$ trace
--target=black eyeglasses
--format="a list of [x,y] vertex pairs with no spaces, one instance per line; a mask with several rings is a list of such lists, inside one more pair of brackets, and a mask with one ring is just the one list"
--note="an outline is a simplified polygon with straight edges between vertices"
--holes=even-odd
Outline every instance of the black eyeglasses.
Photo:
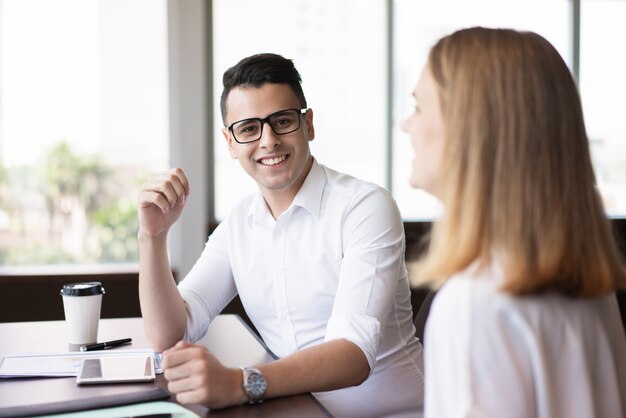
[[286,109],[271,114],[265,118],[249,118],[235,122],[226,128],[231,132],[236,142],[243,144],[254,142],[260,140],[263,130],[263,125],[267,122],[276,135],[285,135],[297,131],[300,127],[300,115],[306,113],[307,109]]

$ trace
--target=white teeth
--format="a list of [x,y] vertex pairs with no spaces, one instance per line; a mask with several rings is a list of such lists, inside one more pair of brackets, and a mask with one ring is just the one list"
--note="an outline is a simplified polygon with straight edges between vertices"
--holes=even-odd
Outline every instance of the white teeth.
[[269,158],[261,159],[260,162],[265,165],[275,165],[285,160],[286,159],[286,155],[281,155],[281,156],[273,158]]

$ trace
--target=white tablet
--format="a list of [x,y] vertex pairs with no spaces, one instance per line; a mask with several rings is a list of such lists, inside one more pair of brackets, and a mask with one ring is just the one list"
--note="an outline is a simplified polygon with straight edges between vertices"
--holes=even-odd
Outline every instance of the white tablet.
[[155,380],[155,373],[154,362],[152,356],[141,355],[127,356],[109,356],[97,358],[89,358],[82,360],[76,380],[78,384],[93,384],[123,382],[147,382]]

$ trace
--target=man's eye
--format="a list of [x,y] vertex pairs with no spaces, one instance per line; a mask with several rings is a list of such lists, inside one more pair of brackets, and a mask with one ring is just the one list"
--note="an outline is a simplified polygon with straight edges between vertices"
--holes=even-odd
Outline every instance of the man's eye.
[[288,118],[282,118],[274,121],[274,126],[281,127],[288,126],[291,122],[292,121]]
[[236,135],[250,135],[254,134],[259,131],[258,130],[258,126],[256,124],[250,123],[249,124],[245,124],[236,128]]

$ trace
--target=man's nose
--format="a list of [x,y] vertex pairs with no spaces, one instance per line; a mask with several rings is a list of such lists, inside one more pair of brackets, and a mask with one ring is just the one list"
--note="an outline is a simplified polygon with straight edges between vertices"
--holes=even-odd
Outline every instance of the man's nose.
[[273,130],[269,121],[265,121],[263,124],[261,137],[259,141],[261,147],[270,148],[274,148],[280,144],[280,140],[279,136],[275,134]]

